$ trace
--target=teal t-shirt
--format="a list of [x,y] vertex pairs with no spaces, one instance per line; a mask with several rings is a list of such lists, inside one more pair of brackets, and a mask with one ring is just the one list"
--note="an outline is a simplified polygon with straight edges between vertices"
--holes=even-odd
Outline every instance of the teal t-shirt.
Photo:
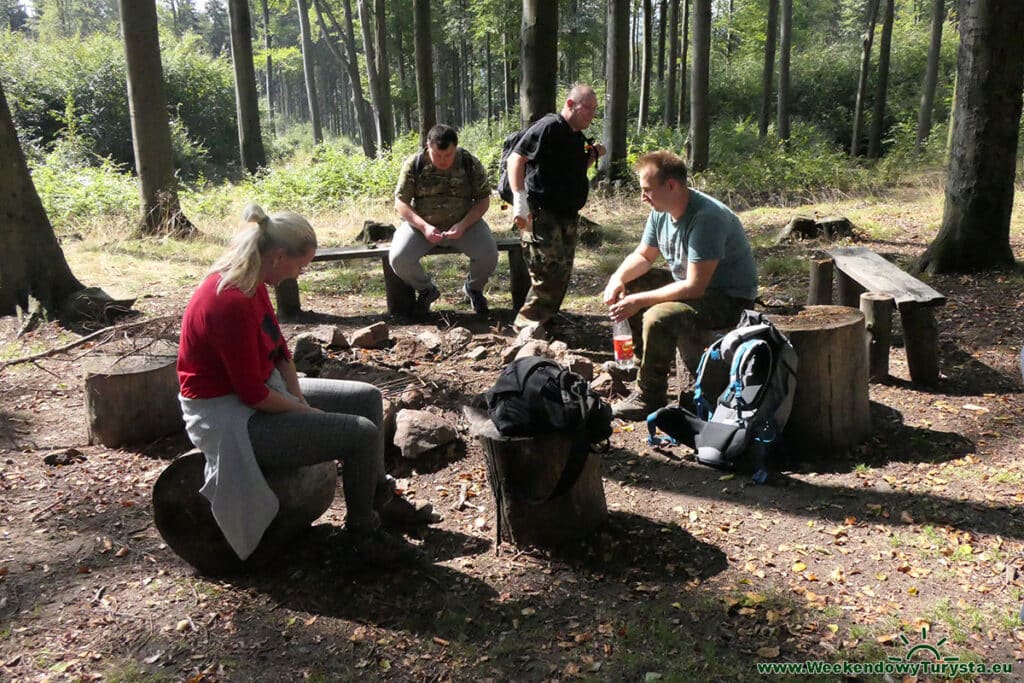
[[738,216],[722,203],[707,195],[691,189],[689,202],[683,215],[677,222],[666,212],[651,211],[641,240],[644,245],[657,248],[665,259],[675,280],[685,280],[688,261],[718,260],[718,264],[708,288],[736,298],[752,300],[756,298],[758,281],[752,250]]

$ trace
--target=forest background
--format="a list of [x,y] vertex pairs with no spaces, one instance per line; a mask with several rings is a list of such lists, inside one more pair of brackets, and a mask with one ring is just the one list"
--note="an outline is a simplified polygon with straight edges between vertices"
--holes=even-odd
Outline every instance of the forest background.
[[[792,13],[788,145],[776,127],[777,76],[765,83],[768,2],[745,0],[712,2],[709,163],[696,182],[740,208],[762,203],[784,204],[881,188],[910,173],[943,167],[956,61],[956,13],[952,2],[903,1],[895,3],[885,92],[879,92],[882,42],[876,34],[868,68],[858,154],[849,154],[868,13],[873,10],[883,34],[884,12],[862,0],[808,0]],[[359,20],[371,21],[366,1],[334,0],[300,3],[271,0],[249,3],[266,165],[250,174],[240,164],[227,2],[223,1],[161,0],[158,5],[161,50],[182,208],[194,222],[234,216],[245,201],[316,214],[346,209],[345,204],[366,199],[388,202],[401,160],[419,146],[412,0],[383,3],[394,141],[367,147],[362,142],[350,70],[341,67],[332,35],[323,31],[333,17],[350,17],[356,35],[372,39]],[[37,189],[59,236],[110,225],[130,229],[138,215],[123,46],[115,0],[2,0],[0,7],[9,29],[0,32],[0,74]],[[495,176],[502,137],[519,126],[518,75],[521,5],[491,0],[446,0],[429,3],[436,119],[459,127],[462,145],[474,152]],[[627,161],[656,147],[684,151],[688,132],[688,41],[692,40],[690,2],[628,2],[630,47]],[[562,0],[558,4],[558,97],[576,80],[594,83],[605,108],[606,2]],[[928,129],[918,134],[933,14],[938,7],[944,18]],[[317,126],[312,125],[297,8],[308,11]],[[363,106],[375,110],[366,61],[366,42],[354,42]],[[645,61],[645,30],[648,25],[651,56]],[[597,119],[590,130],[600,138],[604,123]],[[871,133],[881,137],[872,150]]]

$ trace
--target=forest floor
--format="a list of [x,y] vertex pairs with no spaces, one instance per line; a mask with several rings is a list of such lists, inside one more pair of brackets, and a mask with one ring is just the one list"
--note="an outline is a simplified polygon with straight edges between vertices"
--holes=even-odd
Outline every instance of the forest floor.
[[[459,426],[463,445],[441,457],[399,472],[414,495],[433,501],[445,519],[416,539],[432,562],[428,568],[368,573],[353,564],[340,530],[345,515],[342,494],[289,556],[251,576],[222,580],[200,577],[166,547],[153,524],[150,488],[171,459],[190,447],[180,434],[136,448],[111,449],[87,443],[82,362],[99,344],[0,369],[0,679],[13,681],[544,680],[926,680],[939,677],[827,673],[809,677],[758,672],[758,662],[889,664],[938,659],[957,665],[1013,665],[1013,673],[956,676],[975,680],[1010,680],[1024,673],[1024,507],[1024,399],[1018,355],[1024,334],[1024,271],[933,277],[929,283],[949,298],[938,312],[942,381],[932,390],[910,384],[902,347],[891,349],[891,381],[870,385],[872,436],[850,454],[819,453],[767,486],[754,486],[747,475],[701,467],[682,447],[653,451],[642,430],[620,423],[602,460],[610,520],[592,539],[558,552],[527,551],[494,543],[495,512],[480,447],[468,434],[459,408],[493,383],[509,321],[507,270],[492,281],[492,320],[477,321],[455,293],[463,264],[436,260],[445,293],[425,324],[385,318],[397,343],[390,349],[339,353],[335,359],[401,390],[394,368],[425,391],[433,407]],[[762,272],[762,298],[788,304],[804,301],[811,244],[774,246],[771,238],[795,212],[847,214],[860,229],[861,242],[905,265],[931,242],[941,215],[941,193],[920,185],[893,189],[888,195],[744,212]],[[183,246],[97,244],[87,235],[82,242],[64,241],[71,266],[84,282],[144,294],[135,307],[150,318],[169,316],[169,336],[208,260]],[[613,264],[633,245],[646,212],[633,199],[606,210],[599,202],[584,213],[605,226],[606,245],[582,249],[559,337],[595,362],[610,359],[609,326],[596,299]],[[316,265],[303,283],[304,320],[284,325],[288,337],[326,323],[350,331],[380,319],[385,304],[376,267]],[[0,318],[0,361],[51,349],[76,337],[53,323],[17,338],[19,320]],[[442,331],[465,325],[489,351],[483,359],[421,353],[413,339],[424,330]],[[1024,225],[1018,208],[1011,233],[1015,256],[1024,261]],[[470,505],[452,507],[464,484]]]

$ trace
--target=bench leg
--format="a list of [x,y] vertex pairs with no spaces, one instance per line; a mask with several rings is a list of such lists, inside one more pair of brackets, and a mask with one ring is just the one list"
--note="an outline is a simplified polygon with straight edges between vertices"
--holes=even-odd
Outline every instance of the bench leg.
[[861,285],[837,268],[836,271],[836,282],[837,296],[839,305],[854,308],[859,308],[860,295],[866,291]]
[[279,283],[275,288],[275,297],[277,305],[277,314],[280,319],[289,319],[297,317],[301,311],[298,285],[296,279],[288,279]]
[[938,330],[933,308],[929,307],[907,305],[900,308],[905,341],[906,356],[910,377],[913,382],[925,385],[935,385],[939,378],[938,351]]
[[524,303],[531,285],[530,274],[524,259],[522,247],[518,245],[509,247],[508,254],[511,293],[512,299],[512,312],[514,316]]
[[869,364],[869,381],[874,382],[884,381],[889,376],[889,355],[891,343],[891,334],[892,312],[894,305],[893,297],[887,294],[876,292],[866,292],[860,296],[860,309],[865,316],[866,340]]
[[821,260],[811,260],[810,267],[809,289],[807,305],[830,305],[832,301],[832,288],[834,264],[833,258]]
[[411,316],[414,308],[416,293],[414,289],[401,280],[391,267],[385,251],[381,260],[383,269],[388,313],[393,315],[407,317]]

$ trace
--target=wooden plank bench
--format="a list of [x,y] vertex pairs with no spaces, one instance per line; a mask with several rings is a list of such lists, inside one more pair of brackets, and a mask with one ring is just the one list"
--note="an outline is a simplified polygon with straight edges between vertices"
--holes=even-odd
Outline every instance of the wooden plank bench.
[[865,292],[879,293],[891,298],[900,315],[904,333],[904,340],[909,372],[912,381],[930,386],[939,380],[938,354],[938,331],[933,308],[946,303],[946,297],[866,247],[845,247],[827,250],[831,260],[811,262],[811,289],[808,304],[831,304],[831,270],[834,262],[838,303],[844,306],[859,308],[861,294]]
[[[401,316],[408,316],[412,313],[416,291],[404,283],[391,268],[388,258],[390,244],[385,243],[369,247],[328,247],[318,248],[312,262],[341,261],[377,258],[381,261],[385,285],[388,313]],[[507,252],[508,256],[513,312],[517,311],[523,304],[531,284],[530,276],[523,255],[521,243],[518,237],[502,237],[495,240],[499,251]],[[297,280],[291,279],[280,282],[275,288],[278,316],[284,319],[295,318],[301,311]],[[437,245],[426,256],[441,254],[462,254],[456,248],[445,245]]]

